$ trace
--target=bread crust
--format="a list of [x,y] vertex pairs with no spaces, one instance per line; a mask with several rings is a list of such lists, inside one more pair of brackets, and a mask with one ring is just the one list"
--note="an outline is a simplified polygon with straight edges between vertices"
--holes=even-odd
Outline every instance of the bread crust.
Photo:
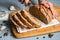
[[36,5],[38,4],[35,5],[31,7],[30,8],[29,10],[31,14],[38,18],[39,19],[46,24],[50,23],[52,19],[52,14],[51,10],[42,5]]

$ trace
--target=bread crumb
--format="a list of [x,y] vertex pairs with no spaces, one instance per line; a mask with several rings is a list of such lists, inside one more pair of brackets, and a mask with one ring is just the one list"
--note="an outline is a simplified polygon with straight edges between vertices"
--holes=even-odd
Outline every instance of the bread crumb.
[[11,6],[10,5],[9,10],[14,11],[12,10],[16,10],[14,6]]
[[6,29],[6,26],[1,26],[0,30],[2,31],[2,30]]

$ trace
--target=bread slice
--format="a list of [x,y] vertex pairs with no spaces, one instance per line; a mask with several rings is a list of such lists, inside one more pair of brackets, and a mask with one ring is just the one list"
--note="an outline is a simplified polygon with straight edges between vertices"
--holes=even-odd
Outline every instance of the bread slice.
[[21,19],[17,18],[20,16],[15,15],[19,13],[15,12],[12,12],[10,15],[10,20],[14,25],[22,28],[26,28],[27,26],[22,23]]
[[[17,11],[15,11],[10,14],[10,20],[13,24],[11,25],[15,24],[13,25],[23,28],[35,28],[36,26],[36,28],[40,27],[40,23],[36,20],[35,20],[33,16],[26,11],[24,10],[23,9],[24,13],[21,13],[21,10]],[[24,17],[27,16],[29,18]],[[24,15],[23,16],[23,14],[24,14]]]
[[27,21],[21,14],[22,14],[21,11],[18,11],[18,14],[15,15],[20,16],[19,18],[27,27],[31,27],[33,25]]
[[29,10],[31,14],[38,18],[39,19],[46,24],[50,23],[52,19],[52,14],[51,10],[42,5],[36,5],[38,4],[35,5],[31,7],[30,8]]
[[25,10],[22,10],[21,13],[24,18],[30,23],[34,26],[28,28],[32,28],[36,27],[36,28],[40,27],[40,23],[29,13]]

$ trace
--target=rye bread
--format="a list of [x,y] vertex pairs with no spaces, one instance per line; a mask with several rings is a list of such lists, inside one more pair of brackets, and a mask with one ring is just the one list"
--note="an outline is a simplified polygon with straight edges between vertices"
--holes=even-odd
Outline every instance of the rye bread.
[[18,14],[15,15],[20,16],[19,18],[23,23],[24,24],[28,27],[31,27],[33,25],[27,21],[22,15],[21,11],[18,11]]
[[[24,10],[23,9],[24,13],[21,13],[21,10],[20,11],[15,11],[10,14],[10,20],[15,26],[21,27],[21,28],[35,28],[35,27],[37,28],[40,27],[40,23],[38,21],[34,19],[34,17],[31,14]],[[25,14],[23,15],[23,14]],[[25,16],[27,16],[25,17]],[[26,17],[28,17],[26,18]]]
[[27,21],[33,25],[31,28],[37,27],[35,28],[41,27],[39,25],[41,24],[36,20],[35,19],[32,15],[25,10],[22,10],[22,13],[21,13],[26,20],[27,18]]
[[50,23],[52,19],[52,14],[51,10],[47,8],[43,5],[36,5],[38,4],[35,5],[31,7],[30,6],[29,12],[34,16],[46,24]]
[[21,20],[20,20],[16,14],[19,14],[16,12],[12,12],[10,15],[10,19],[11,23],[12,23],[16,26],[23,28],[26,28],[27,26],[23,24]]

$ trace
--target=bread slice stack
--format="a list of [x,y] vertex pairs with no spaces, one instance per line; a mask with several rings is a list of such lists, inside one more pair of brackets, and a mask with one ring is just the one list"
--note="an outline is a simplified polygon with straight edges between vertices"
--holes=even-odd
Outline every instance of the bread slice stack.
[[15,11],[10,14],[10,19],[11,23],[17,27],[26,28],[39,28],[40,27],[40,23],[36,20],[35,20],[34,16],[33,16],[28,12],[25,10],[18,10],[20,11]]
[[52,18],[52,14],[51,10],[47,8],[43,5],[32,5],[34,6],[30,7],[29,12],[34,16],[46,24],[49,24],[51,22]]

